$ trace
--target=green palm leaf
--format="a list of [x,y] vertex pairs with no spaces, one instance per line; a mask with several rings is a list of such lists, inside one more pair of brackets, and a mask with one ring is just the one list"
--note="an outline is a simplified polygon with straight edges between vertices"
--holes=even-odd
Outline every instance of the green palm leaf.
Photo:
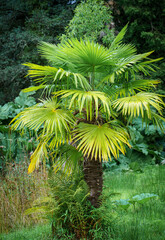
[[83,41],[82,38],[79,42],[77,39],[72,39],[67,41],[62,45],[54,46],[54,49],[51,43],[49,47],[49,44],[42,42],[39,48],[42,55],[55,64],[59,65],[58,64],[59,60],[61,62],[64,69],[71,69],[75,72],[83,73],[92,72],[93,72],[93,68],[96,67],[97,69],[101,68],[105,65],[109,65],[111,61],[109,50],[104,47],[96,43],[88,41]]
[[131,95],[135,95],[137,92],[138,91],[142,91],[149,90],[156,87],[156,85],[160,83],[160,81],[158,80],[152,80],[147,79],[143,80],[136,80],[128,82],[120,83],[112,85],[111,88],[104,89],[111,98],[126,97]]
[[37,131],[42,128],[42,134],[56,134],[56,136],[59,132],[62,136],[64,131],[70,131],[70,127],[72,126],[74,122],[74,118],[68,110],[60,109],[56,99],[49,99],[47,100],[42,102],[32,107],[26,109],[20,113],[13,119],[11,123],[14,122],[13,126],[12,124],[12,129],[23,129],[24,127],[28,127],[29,129]]
[[78,142],[78,144],[77,148],[82,151],[84,155],[87,155],[87,157],[98,159],[101,161],[102,159],[108,162],[108,158],[111,158],[111,153],[116,159],[119,155],[119,151],[121,151],[124,155],[125,153],[125,145],[131,146],[130,145],[128,141],[129,137],[129,136],[126,130],[120,126],[115,125],[111,124],[96,125],[90,124],[80,123],[76,128],[74,131],[75,136],[73,137],[73,141]]
[[164,105],[165,105],[161,98],[157,95],[155,93],[145,92],[140,92],[133,96],[123,97],[125,98],[120,98],[114,101],[113,105],[116,109],[117,111],[121,111],[123,115],[128,115],[131,117],[137,117],[141,115],[143,118],[145,113],[146,112],[149,119],[151,119],[151,106],[155,108],[159,113],[160,114],[162,114],[162,110]]
[[[29,68],[27,76],[34,78],[33,80],[36,82],[42,83],[43,84],[39,86],[34,88],[37,90],[45,87],[48,87],[48,85],[42,85],[45,84],[50,84],[56,83],[57,85],[57,81],[65,80],[61,83],[64,84],[64,82],[66,86],[70,84],[69,83],[68,81],[74,82],[74,83],[77,88],[79,84],[83,89],[87,89],[87,90],[91,89],[90,85],[89,85],[88,81],[84,76],[79,73],[71,72],[72,71],[67,71],[61,68],[57,68],[48,66],[41,66],[36,64],[28,63],[27,63],[22,65],[29,67]],[[27,91],[28,91],[28,89],[24,90]],[[31,89],[30,87],[29,92]]]
[[127,30],[128,25],[127,23],[124,27],[118,34],[112,43],[110,47],[110,50],[114,50],[114,49],[119,47],[122,43],[122,41],[125,35]]
[[110,117],[112,112],[110,99],[108,97],[105,93],[97,91],[92,91],[74,90],[61,90],[61,91],[54,93],[57,96],[62,96],[62,98],[66,98],[72,96],[69,107],[70,109],[74,104],[74,106],[76,105],[78,107],[80,114],[85,107],[87,115],[87,120],[91,119],[90,120],[90,121],[93,119],[94,109],[96,113],[96,118],[98,118],[99,107],[99,103],[101,103],[105,111]]
[[26,63],[22,65],[29,67],[28,73],[27,76],[29,76],[33,78],[34,78],[35,82],[40,82],[44,83],[50,81],[48,82],[52,82],[52,81],[55,77],[58,70],[58,68],[47,66],[43,66],[31,63]]

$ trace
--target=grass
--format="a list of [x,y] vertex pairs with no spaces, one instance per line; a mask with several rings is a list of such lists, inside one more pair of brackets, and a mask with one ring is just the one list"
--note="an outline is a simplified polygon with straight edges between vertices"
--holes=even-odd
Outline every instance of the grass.
[[26,227],[34,225],[34,224],[43,223],[43,220],[37,218],[34,215],[28,216],[23,213],[26,209],[31,207],[34,200],[41,196],[45,196],[47,194],[46,191],[45,184],[47,176],[45,172],[41,170],[32,174],[27,174],[27,170],[29,161],[28,162],[25,158],[23,162],[18,163],[13,166],[13,164],[8,164],[6,177],[0,177],[0,233],[4,232],[8,232],[15,229],[19,229],[22,227]]
[[[124,173],[117,171],[112,171],[106,172],[104,177],[105,179],[104,183],[105,187],[104,192],[105,195],[110,196],[107,200],[109,205],[111,205],[113,200],[122,199],[127,199],[132,197],[138,194],[145,193],[151,193],[156,194],[160,197],[150,200],[143,204],[137,203],[131,206],[126,210],[118,208],[114,208],[114,214],[115,220],[112,224],[111,236],[114,236],[106,240],[165,240],[165,220],[164,222],[165,214],[165,166],[147,166],[142,173],[137,173],[129,171]],[[1,234],[0,237],[1,240],[13,240],[22,239],[35,240],[39,239],[42,240],[51,239],[51,226],[47,224],[48,225],[35,225],[35,227],[23,228],[20,230],[14,230],[17,228],[17,224],[13,230],[7,234]],[[96,240],[104,240],[104,239],[99,238]],[[5,222],[9,221],[9,217]],[[39,188],[39,185],[34,186]]]
[[110,200],[124,199],[128,199],[138,194],[145,193],[153,193],[158,195],[160,197],[157,199],[152,199],[145,203],[144,204],[136,203],[135,208],[132,204],[127,210],[116,209],[117,217],[113,227],[115,240],[165,240],[165,187],[165,166],[146,166],[143,173],[139,173],[129,172],[125,173],[117,172],[110,172],[106,173],[105,178],[105,194],[108,194],[108,191],[113,194]]
[[47,240],[52,239],[51,236],[51,229],[50,225],[39,225],[34,227],[28,228],[24,228],[20,230],[12,232],[8,234],[1,234],[0,236],[0,240],[19,240]]

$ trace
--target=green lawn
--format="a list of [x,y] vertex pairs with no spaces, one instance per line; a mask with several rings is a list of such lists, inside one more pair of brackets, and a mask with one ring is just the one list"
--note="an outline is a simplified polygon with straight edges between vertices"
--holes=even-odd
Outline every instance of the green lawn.
[[133,204],[126,210],[121,209],[117,208],[117,216],[116,220],[114,224],[114,239],[117,240],[165,240],[165,166],[146,166],[143,173],[139,173],[129,172],[125,173],[115,172],[109,172],[105,174],[106,195],[108,191],[115,193],[119,193],[110,198],[114,200],[119,199],[129,199],[134,196],[138,194],[146,193],[150,193],[157,194],[159,197],[150,200],[144,204],[136,203],[134,208]]
[[1,234],[0,236],[0,240],[46,240],[51,239],[51,229],[50,225],[44,225],[42,226],[40,225],[29,228],[24,228],[20,230],[12,232],[8,234]]

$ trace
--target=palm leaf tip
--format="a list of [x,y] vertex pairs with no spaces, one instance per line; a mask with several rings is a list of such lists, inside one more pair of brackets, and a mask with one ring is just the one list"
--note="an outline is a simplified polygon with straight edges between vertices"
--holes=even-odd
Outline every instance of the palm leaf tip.
[[44,142],[43,142],[39,143],[39,144],[34,152],[31,157],[31,162],[29,166],[28,171],[29,174],[33,172],[36,169],[34,168],[38,168],[39,164],[40,161],[45,158],[48,157],[47,152],[46,143]]
[[125,147],[127,144],[130,148],[129,140],[128,142],[129,136],[127,132],[124,128],[123,128],[115,126],[114,128],[111,124],[111,126],[108,125],[110,124],[96,125],[90,124],[80,123],[74,132],[75,136],[72,140],[78,143],[78,144],[77,148],[81,151],[82,151],[84,155],[91,159],[93,158],[106,161],[110,158],[111,160],[111,155],[113,155],[117,159],[121,151],[124,155],[126,150]]

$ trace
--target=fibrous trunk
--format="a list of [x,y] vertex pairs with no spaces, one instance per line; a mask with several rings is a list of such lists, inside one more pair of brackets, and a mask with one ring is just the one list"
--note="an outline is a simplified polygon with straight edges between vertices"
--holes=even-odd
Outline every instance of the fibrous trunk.
[[90,191],[90,195],[89,199],[92,205],[97,208],[98,206],[99,208],[100,204],[99,198],[102,193],[103,180],[103,176],[102,163],[98,160],[86,158],[84,158],[84,177],[86,182],[88,186]]

